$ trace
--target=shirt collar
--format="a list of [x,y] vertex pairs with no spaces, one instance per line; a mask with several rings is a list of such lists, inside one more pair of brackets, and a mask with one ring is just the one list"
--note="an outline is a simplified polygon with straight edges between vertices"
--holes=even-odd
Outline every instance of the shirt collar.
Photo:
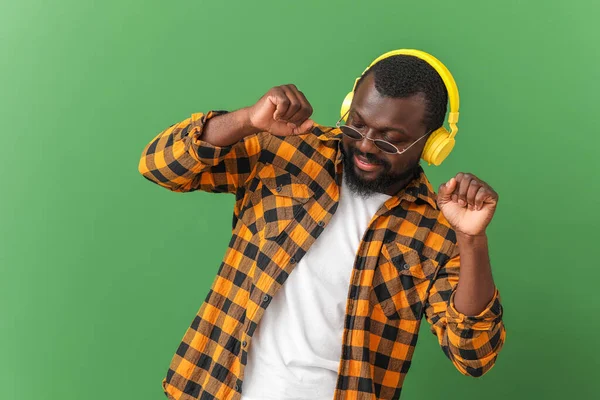
[[437,209],[437,196],[433,189],[433,188],[420,164],[415,178],[395,195],[401,198],[404,198],[409,201],[414,202],[418,199],[420,199],[428,204],[435,209]]

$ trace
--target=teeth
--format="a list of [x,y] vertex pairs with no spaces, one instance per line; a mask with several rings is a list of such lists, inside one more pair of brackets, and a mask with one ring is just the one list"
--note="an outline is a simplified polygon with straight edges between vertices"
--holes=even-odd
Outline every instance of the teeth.
[[372,163],[366,160],[360,156],[355,156],[356,160],[367,167],[376,166],[380,164]]

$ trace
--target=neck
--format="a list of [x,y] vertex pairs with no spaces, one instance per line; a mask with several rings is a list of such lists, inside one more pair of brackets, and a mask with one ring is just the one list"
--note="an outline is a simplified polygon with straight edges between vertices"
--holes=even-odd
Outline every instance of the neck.
[[382,193],[392,196],[395,195],[405,188],[406,186],[419,176],[421,169],[418,164],[413,168],[408,170],[396,177],[395,181],[385,189]]

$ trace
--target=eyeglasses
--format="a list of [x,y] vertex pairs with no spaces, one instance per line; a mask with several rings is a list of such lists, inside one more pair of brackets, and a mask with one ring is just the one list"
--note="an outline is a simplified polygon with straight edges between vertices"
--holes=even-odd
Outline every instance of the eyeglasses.
[[384,152],[388,154],[403,154],[419,141],[431,132],[428,132],[415,141],[406,148],[402,150],[400,150],[393,144],[387,141],[380,139],[373,139],[368,137],[356,129],[348,125],[341,125],[341,122],[348,113],[348,111],[336,122],[336,128],[339,128],[342,132],[345,135],[351,139],[358,141],[365,139],[369,140],[374,143],[377,148]]

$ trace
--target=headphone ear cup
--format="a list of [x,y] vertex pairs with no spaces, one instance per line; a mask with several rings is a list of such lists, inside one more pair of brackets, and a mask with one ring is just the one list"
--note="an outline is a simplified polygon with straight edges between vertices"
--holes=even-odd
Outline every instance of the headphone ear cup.
[[342,104],[340,112],[340,115],[343,119],[345,123],[347,120],[347,115],[346,115],[350,108],[353,98],[354,93],[355,92],[351,91],[345,97]]
[[427,141],[422,154],[422,159],[426,161],[430,166],[431,164],[438,166],[445,160],[452,150],[455,144],[455,140],[451,137],[449,132],[444,127],[440,127],[431,134]]

